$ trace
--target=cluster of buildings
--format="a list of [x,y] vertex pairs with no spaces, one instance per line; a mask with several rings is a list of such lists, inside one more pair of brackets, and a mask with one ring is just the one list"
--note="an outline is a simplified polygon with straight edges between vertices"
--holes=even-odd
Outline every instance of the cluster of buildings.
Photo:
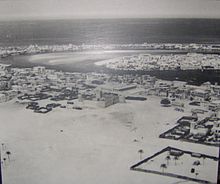
[[34,44],[36,45],[22,46],[21,46],[0,47],[0,57],[4,58],[13,55],[22,55],[35,54],[42,53],[63,52],[71,51],[100,50],[132,50],[132,49],[136,50],[140,49],[149,50],[174,50],[189,51],[214,52],[219,52],[220,50],[220,46],[216,44],[183,44],[161,43],[154,43],[132,44],[113,44],[103,45],[105,44],[99,45],[87,45],[89,44],[76,45],[69,43],[71,44],[59,45],[40,45]]
[[11,70],[11,66],[6,64],[0,64],[0,103],[3,102],[9,101],[10,100],[14,98],[17,94],[17,92],[13,90],[11,90],[12,86],[12,79]]
[[158,137],[163,138],[177,140],[185,141],[190,142],[207,145],[210,146],[215,146],[219,147],[220,143],[220,119],[212,115],[201,120],[198,119],[190,116],[182,117],[177,121],[177,125],[174,127],[159,135],[161,136]]
[[[53,70],[40,66],[35,67],[31,68],[13,68],[9,65],[1,64],[0,67],[1,74],[2,72],[0,83],[0,102],[5,102],[10,100],[13,98],[17,98],[17,103],[27,104],[28,109],[34,109],[37,113],[39,109],[45,112],[48,106],[43,107],[36,103],[43,100],[48,100],[48,104],[65,101],[67,105],[68,104],[72,104],[75,99],[77,99],[81,102],[87,100],[97,101],[98,106],[103,107],[107,107],[114,104],[121,102],[125,102],[125,98],[110,89],[99,88],[100,84],[104,85],[108,79],[107,75],[103,74],[90,73],[88,74],[78,73],[60,72]],[[61,108],[63,106],[60,104]]]
[[65,100],[70,101],[78,98],[80,101],[87,100],[95,100],[100,102],[101,106],[106,107],[113,104],[121,102],[125,102],[126,99],[141,100],[146,100],[146,96],[151,95],[159,96],[162,98],[169,98],[173,100],[172,104],[177,106],[179,105],[178,100],[190,100],[198,105],[200,103],[207,103],[208,110],[215,110],[219,109],[220,105],[219,101],[220,97],[220,86],[216,84],[212,85],[211,83],[207,82],[199,86],[188,85],[186,82],[176,81],[169,81],[159,80],[156,78],[148,75],[144,75],[122,74],[123,75],[113,74],[87,73],[74,73],[58,71],[39,66],[31,68],[12,68],[10,65],[0,64],[0,86],[1,102],[6,101],[15,96],[19,96],[26,95],[23,100],[27,99],[32,101],[39,100],[47,95],[47,97],[54,101],[60,101]]
[[162,55],[150,54],[143,54],[123,57],[110,60],[107,62],[102,64],[104,65],[108,68],[109,68],[117,70],[143,70],[147,71],[156,70],[205,70],[216,69],[216,70],[220,69],[220,56],[216,54],[205,54],[193,53],[190,53],[186,54],[166,54]]
[[[14,98],[18,103],[25,104],[27,109],[31,109],[35,112],[39,112],[44,113],[49,112],[58,107],[63,108],[70,106],[75,109],[83,109],[79,106],[74,106],[75,100],[86,103],[89,101],[95,102],[98,107],[105,108],[118,103],[124,103],[128,100],[146,101],[149,96],[156,96],[162,99],[168,99],[173,107],[177,110],[183,112],[185,107],[190,106],[192,115],[199,114],[203,114],[205,118],[210,117],[204,120],[200,119],[196,121],[191,121],[195,119],[186,120],[180,123],[175,127],[167,132],[161,134],[160,138],[169,138],[178,140],[183,139],[194,142],[201,142],[207,144],[218,145],[220,140],[220,119],[218,119],[218,112],[220,109],[220,86],[216,84],[214,85],[208,82],[198,86],[189,85],[185,82],[177,81],[164,81],[148,75],[142,75],[124,74],[120,75],[116,74],[92,73],[74,73],[58,71],[39,66],[31,68],[13,68],[9,65],[1,64],[0,67],[1,78],[0,83],[0,102],[5,102]],[[47,101],[42,105],[40,101]],[[212,117],[217,117],[212,121]]]

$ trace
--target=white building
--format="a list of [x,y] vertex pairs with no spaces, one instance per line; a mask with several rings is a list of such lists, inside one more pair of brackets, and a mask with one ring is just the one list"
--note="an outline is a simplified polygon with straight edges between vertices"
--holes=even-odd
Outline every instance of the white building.
[[33,67],[33,72],[39,74],[45,74],[46,69],[44,68],[46,67],[40,66],[35,66],[37,67]]
[[195,89],[191,91],[191,95],[196,99],[199,100],[203,100],[209,97],[210,96],[209,92],[203,89]]
[[197,125],[197,123],[192,121],[190,124],[190,134],[196,135],[200,135],[205,136],[208,134],[209,130],[208,128],[202,127]]
[[0,94],[0,103],[6,102],[7,100],[6,99],[6,95],[1,93]]
[[102,98],[100,100],[99,98],[98,105],[98,106],[103,108],[113,105],[117,103],[119,103],[119,96],[115,94],[105,93],[106,94],[102,94]]
[[214,136],[214,137],[219,138],[220,136],[220,121],[215,121],[213,125],[213,127],[211,131],[213,132]]

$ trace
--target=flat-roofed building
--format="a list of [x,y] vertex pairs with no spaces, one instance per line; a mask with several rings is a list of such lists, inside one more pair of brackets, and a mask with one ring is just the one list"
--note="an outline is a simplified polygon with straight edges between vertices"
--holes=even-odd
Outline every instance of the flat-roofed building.
[[11,66],[10,64],[1,64],[0,62],[0,70],[10,70]]
[[211,131],[213,132],[215,138],[219,138],[220,136],[220,122],[219,121],[215,121],[213,125],[213,127]]
[[117,103],[119,103],[119,95],[111,93],[103,93],[101,98],[98,102],[98,106],[103,108],[113,105]]
[[40,74],[44,74],[46,70],[44,66],[35,66],[37,67],[33,67],[33,72],[36,73]]
[[2,103],[6,101],[6,95],[1,93],[0,94],[0,103]]
[[209,98],[210,94],[208,91],[201,89],[195,89],[191,91],[191,95],[195,98],[199,100],[203,100],[207,98]]

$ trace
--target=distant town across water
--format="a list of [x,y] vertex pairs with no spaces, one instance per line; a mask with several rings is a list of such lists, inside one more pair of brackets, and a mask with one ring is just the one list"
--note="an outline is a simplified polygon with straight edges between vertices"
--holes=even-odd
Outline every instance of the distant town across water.
[[[200,85],[205,82],[210,81],[212,84],[219,83],[220,79],[219,74],[220,71],[218,62],[219,58],[219,47],[215,48],[215,53],[211,54],[214,49],[208,45],[198,47],[200,51],[198,55],[194,53],[188,54],[191,52],[197,52],[198,49],[196,44],[191,44],[189,49],[186,44],[185,46],[178,48],[178,44],[155,44],[154,47],[149,50],[139,49],[140,45],[131,45],[126,47],[136,48],[132,50],[127,48],[121,48],[120,50],[101,48],[87,48],[86,44],[84,49],[78,50],[74,47],[69,51],[69,45],[53,46],[49,48],[57,48],[54,50],[42,50],[37,46],[21,47],[12,49],[13,47],[2,48],[2,57],[0,62],[6,64],[10,64],[14,67],[23,68],[38,66],[46,66],[47,68],[69,72],[94,72],[114,74],[124,74],[143,75],[147,74],[165,80],[178,80],[187,82],[194,85]],[[149,56],[161,57],[159,56],[167,57],[171,56],[176,60],[179,56],[183,59],[188,60],[189,68],[184,69],[172,68],[168,64],[165,69],[156,69],[152,70],[140,69],[128,70],[124,65],[123,70],[111,68],[96,65],[96,63],[121,58],[134,58],[133,65],[136,62],[140,64],[138,57],[143,56],[147,57]],[[199,66],[194,68],[190,63],[190,55],[193,55],[192,61],[195,54],[195,61],[208,56],[216,60],[211,66],[212,68],[203,69]],[[150,45],[145,44],[147,48]],[[209,65],[204,64],[206,68]],[[169,60],[173,63],[175,61]],[[165,58],[168,62],[169,59]],[[61,47],[64,50],[60,50]],[[207,54],[201,52],[203,52],[209,53]]]

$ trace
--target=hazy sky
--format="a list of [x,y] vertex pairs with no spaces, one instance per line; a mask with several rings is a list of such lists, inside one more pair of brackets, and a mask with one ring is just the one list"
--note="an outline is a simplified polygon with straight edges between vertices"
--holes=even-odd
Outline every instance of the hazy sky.
[[220,18],[220,0],[0,0],[0,19],[14,19],[43,18],[115,18],[119,17],[121,18],[130,17],[128,18],[137,17],[177,17],[212,18]]

